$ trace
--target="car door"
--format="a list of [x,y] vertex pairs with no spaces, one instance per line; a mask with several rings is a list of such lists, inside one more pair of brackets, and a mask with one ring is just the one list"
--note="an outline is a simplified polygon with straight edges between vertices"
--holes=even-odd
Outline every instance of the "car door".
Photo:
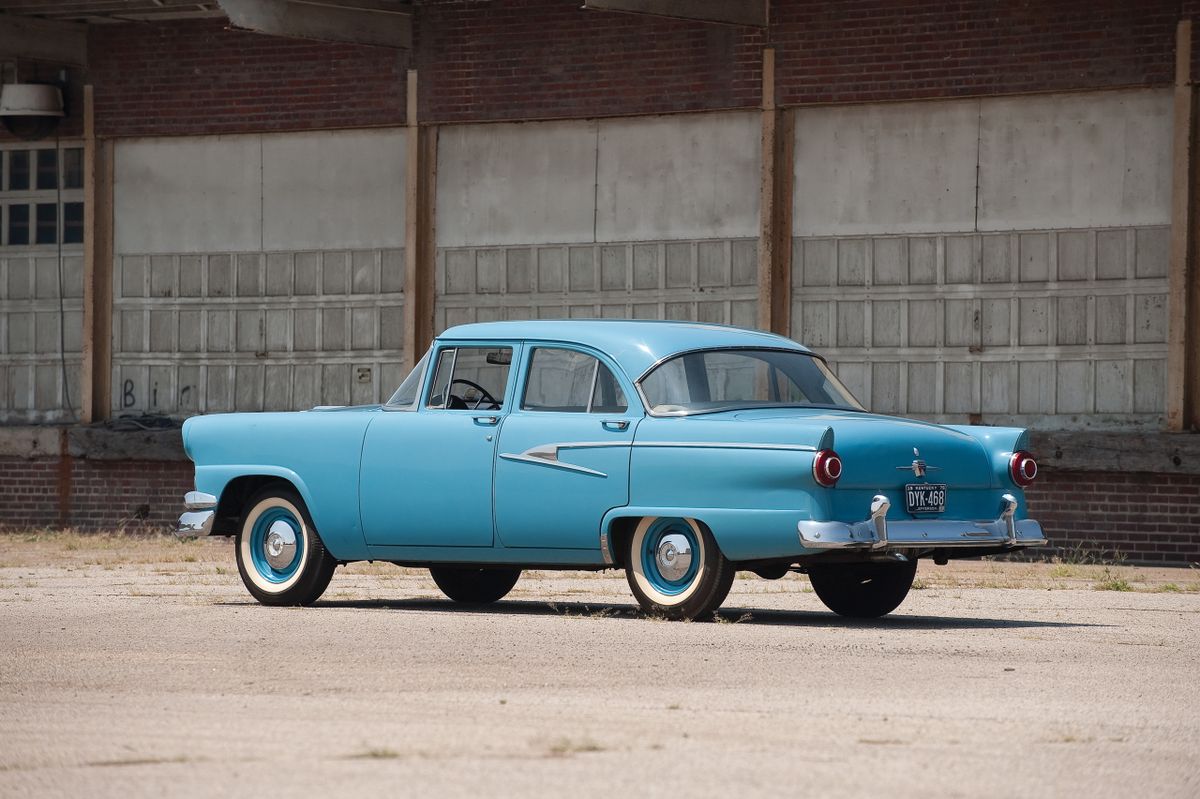
[[592,353],[563,345],[527,345],[519,388],[512,412],[504,420],[496,464],[495,497],[497,532],[502,546],[566,549],[597,549],[600,545],[600,521],[607,510],[628,503],[630,450],[636,428],[643,414],[629,405],[630,388],[617,378],[614,368]]
[[416,411],[384,411],[370,424],[365,437],[360,470],[360,512],[368,545],[491,547],[494,540],[492,496],[496,438],[506,407],[514,345],[505,343],[443,343],[434,353],[432,371]]

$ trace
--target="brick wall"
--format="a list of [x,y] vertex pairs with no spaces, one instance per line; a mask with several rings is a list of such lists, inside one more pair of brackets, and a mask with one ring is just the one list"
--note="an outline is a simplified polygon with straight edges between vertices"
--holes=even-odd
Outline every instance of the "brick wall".
[[405,119],[407,54],[389,49],[293,40],[229,30],[225,21],[202,20],[146,24],[95,25],[89,28],[89,80],[94,84],[97,131],[104,136],[211,134],[251,131],[296,130],[402,124]]
[[1079,550],[1105,557],[1121,555],[1138,562],[1200,563],[1200,474],[1173,474],[1064,471],[1045,469],[1027,493],[1029,515],[1041,521],[1055,550],[1064,553]]
[[777,99],[788,105],[898,100],[1134,86],[1168,86],[1173,80],[1175,21],[1200,12],[1197,0],[992,2],[772,0],[769,30],[582,9],[580,0],[428,0],[416,6],[413,52],[285,39],[227,29],[227,22],[210,20],[92,26],[89,41],[89,79],[96,87],[98,131],[107,136],[220,133],[401,124],[405,115],[405,69],[414,65],[421,72],[420,112],[423,122],[448,122],[587,117],[758,107],[760,100],[762,46],[777,48]]
[[190,461],[95,460],[67,457],[36,458],[0,457],[0,484],[6,487],[0,494],[0,528],[59,527],[106,530],[132,526],[164,527],[173,526],[181,512],[182,495],[193,487],[193,466]]

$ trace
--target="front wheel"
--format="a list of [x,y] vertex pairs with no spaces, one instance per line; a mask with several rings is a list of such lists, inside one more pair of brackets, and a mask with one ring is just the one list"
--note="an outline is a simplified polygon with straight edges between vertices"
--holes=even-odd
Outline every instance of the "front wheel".
[[432,578],[442,592],[453,601],[469,604],[490,604],[506,596],[515,585],[521,574],[521,569],[507,567],[481,568],[438,566],[429,568]]
[[627,580],[634,595],[643,609],[649,613],[677,620],[706,617],[715,612],[728,595],[735,575],[734,565],[723,556],[709,531],[693,519],[665,517],[642,518],[630,539],[626,560]]
[[236,542],[237,563],[242,580],[251,594],[262,604],[281,606],[307,605],[317,601],[328,585],[338,562],[326,550],[314,527],[301,497],[291,487],[271,486],[258,493],[249,501]]
[[839,615],[855,618],[875,618],[888,614],[902,603],[911,587],[916,573],[916,559],[903,562],[833,564],[809,567],[808,575],[815,593],[828,608]]

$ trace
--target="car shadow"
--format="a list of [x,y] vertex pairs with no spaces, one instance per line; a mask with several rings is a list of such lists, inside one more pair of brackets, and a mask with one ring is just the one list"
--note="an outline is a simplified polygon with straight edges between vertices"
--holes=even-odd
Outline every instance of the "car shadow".
[[[718,622],[754,625],[816,627],[850,627],[948,630],[953,629],[1000,629],[1109,627],[1113,625],[1028,619],[1003,619],[980,617],[961,617],[906,615],[902,609],[877,619],[855,619],[842,617],[828,611],[800,611],[737,607],[725,607],[718,611],[713,620]],[[409,599],[341,599],[319,600],[313,607],[386,610],[435,611],[491,615],[517,615],[601,618],[656,619],[636,605],[619,603],[552,602],[529,600],[504,600],[488,605],[469,605],[442,599],[413,598]],[[224,604],[255,604],[249,602]]]

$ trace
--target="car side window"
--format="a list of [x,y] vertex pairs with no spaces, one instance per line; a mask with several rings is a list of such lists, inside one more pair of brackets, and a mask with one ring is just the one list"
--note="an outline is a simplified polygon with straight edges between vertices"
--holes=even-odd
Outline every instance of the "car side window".
[[540,347],[533,349],[521,407],[532,411],[615,413],[624,411],[628,408],[623,391],[610,370],[595,357],[577,351],[559,348]]
[[471,346],[446,348],[439,351],[427,407],[460,410],[502,410],[513,350],[509,347],[486,347]]

